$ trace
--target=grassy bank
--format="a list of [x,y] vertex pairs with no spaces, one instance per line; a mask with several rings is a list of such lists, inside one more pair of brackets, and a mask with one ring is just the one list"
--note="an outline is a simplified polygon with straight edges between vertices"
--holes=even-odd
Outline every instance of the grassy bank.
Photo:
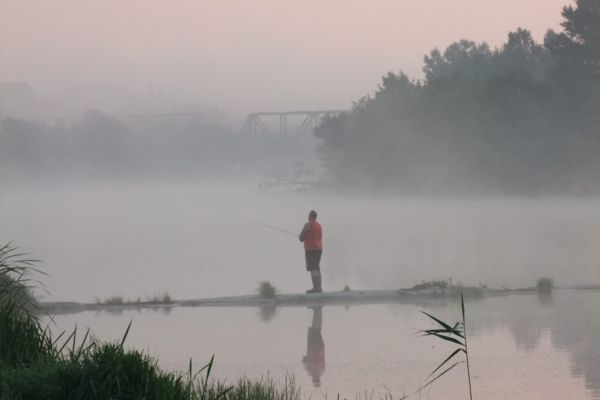
[[0,248],[0,284],[2,289],[0,299],[0,399],[4,400],[125,399],[207,400],[211,399],[284,400],[296,400],[300,398],[300,392],[291,379],[279,385],[271,380],[251,381],[245,378],[233,384],[225,384],[211,379],[212,361],[195,372],[190,361],[188,373],[183,374],[165,371],[158,367],[157,360],[140,351],[125,348],[125,343],[131,324],[120,341],[110,342],[101,342],[94,339],[89,331],[82,335],[75,330],[53,337],[48,329],[41,324],[35,309],[36,301],[32,291],[31,264],[14,248],[9,245]]

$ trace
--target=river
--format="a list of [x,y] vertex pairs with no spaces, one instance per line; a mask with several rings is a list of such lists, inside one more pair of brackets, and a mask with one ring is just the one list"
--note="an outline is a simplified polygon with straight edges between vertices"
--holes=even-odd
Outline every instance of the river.
[[[350,306],[256,308],[252,307],[200,308],[181,307],[170,310],[124,311],[120,313],[96,312],[54,316],[53,331],[72,330],[76,324],[81,332],[89,327],[98,339],[120,340],[130,320],[134,322],[126,341],[129,347],[144,350],[160,360],[160,365],[169,370],[186,372],[190,358],[197,369],[215,355],[213,377],[232,382],[243,376],[254,378],[270,377],[281,383],[292,376],[305,398],[354,398],[358,396],[378,399],[389,393],[396,398],[419,389],[430,372],[452,352],[454,346],[420,335],[419,330],[434,327],[421,310],[453,323],[460,319],[460,307],[456,301],[428,300],[418,304],[355,305]],[[469,352],[474,399],[552,400],[577,399],[583,400],[600,398],[600,294],[596,291],[559,291],[549,298],[540,298],[535,295],[512,295],[466,302]],[[466,399],[468,390],[465,365],[461,364],[414,398]]]
[[[42,278],[49,293],[43,299],[86,301],[118,295],[131,299],[151,297],[167,291],[175,300],[254,293],[259,281],[269,280],[283,293],[306,291],[310,280],[304,268],[303,251],[296,237],[259,224],[265,224],[293,232],[299,231],[310,209],[317,209],[326,236],[323,262],[324,290],[404,288],[429,279],[452,279],[454,283],[512,288],[530,286],[541,276],[551,277],[560,286],[599,283],[600,203],[595,199],[533,198],[428,199],[288,193],[261,193],[254,187],[175,181],[168,183],[115,182],[7,187],[0,194],[0,242],[11,241],[42,261],[37,266],[50,276]],[[169,312],[131,311],[115,314],[89,312],[56,316],[54,331],[91,328],[97,337],[113,341],[122,335],[130,319],[134,325],[127,343],[159,357],[161,365],[170,370],[186,370],[190,356],[198,366],[216,354],[215,376],[231,381],[241,376],[284,378],[291,373],[306,396],[381,396],[388,391],[396,396],[413,391],[452,348],[415,334],[431,325],[419,310],[427,310],[451,320],[460,316],[455,302],[412,304],[329,306],[320,311],[306,308],[176,308]],[[533,295],[501,297],[467,304],[474,398],[499,399],[596,399],[600,388],[600,321],[595,311],[600,304],[597,292],[560,291],[551,299],[542,300]],[[420,395],[424,398],[464,398],[466,379],[462,365]],[[308,343],[320,340],[313,328],[322,315],[320,334],[324,345],[324,362],[309,367],[302,357],[315,357]]]

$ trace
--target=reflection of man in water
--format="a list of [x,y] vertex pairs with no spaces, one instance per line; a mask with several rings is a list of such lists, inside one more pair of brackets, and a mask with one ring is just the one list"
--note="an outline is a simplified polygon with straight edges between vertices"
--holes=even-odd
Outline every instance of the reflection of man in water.
[[321,383],[320,378],[325,369],[325,355],[324,342],[321,334],[322,320],[322,306],[314,306],[316,307],[311,307],[313,312],[312,326],[308,327],[307,340],[307,354],[303,357],[302,361],[308,373],[312,378],[313,383],[315,387],[320,387]]

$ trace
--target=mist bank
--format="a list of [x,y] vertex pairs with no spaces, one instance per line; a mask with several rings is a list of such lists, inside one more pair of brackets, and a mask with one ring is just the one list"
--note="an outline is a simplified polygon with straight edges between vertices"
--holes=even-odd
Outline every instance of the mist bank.
[[308,136],[302,140],[292,142],[265,137],[250,136],[233,129],[225,124],[207,121],[197,114],[144,114],[124,116],[110,115],[101,111],[92,110],[71,121],[59,120],[52,122],[10,117],[0,120],[0,177],[5,182],[17,182],[54,181],[152,179],[163,180],[196,179],[242,181],[251,178],[255,182],[267,172],[288,167],[290,163],[314,159],[314,139]]
[[[424,80],[412,80],[403,72],[386,74],[374,94],[358,99],[350,112],[324,117],[311,138],[299,142],[270,137],[245,135],[221,122],[209,120],[193,114],[150,114],[118,116],[102,111],[89,111],[72,121],[43,122],[27,119],[23,109],[35,96],[25,85],[7,85],[3,90],[14,100],[12,109],[0,110],[0,178],[3,182],[48,181],[79,179],[155,179],[159,180],[196,179],[229,180],[256,183],[267,180],[277,183],[301,180],[326,184],[312,186],[343,193],[393,194],[407,197],[438,196],[459,197],[482,196],[596,196],[600,194],[600,29],[600,3],[590,0],[577,0],[575,5],[563,8],[562,32],[548,31],[542,44],[537,43],[526,28],[509,32],[506,44],[494,49],[487,44],[462,39],[442,51],[435,49],[424,57]],[[314,166],[315,155],[321,166]]]
[[374,94],[359,99],[348,114],[324,119],[315,133],[321,142],[318,151],[324,168],[346,189],[358,191],[390,191],[404,194],[559,195],[597,195],[600,191],[600,50],[600,2],[578,0],[575,6],[563,8],[562,32],[547,31],[543,44],[535,42],[527,29],[520,29],[509,33],[506,44],[493,50],[488,44],[462,40],[452,44],[443,51],[436,49],[424,57],[425,80],[413,81],[404,73],[388,73]]

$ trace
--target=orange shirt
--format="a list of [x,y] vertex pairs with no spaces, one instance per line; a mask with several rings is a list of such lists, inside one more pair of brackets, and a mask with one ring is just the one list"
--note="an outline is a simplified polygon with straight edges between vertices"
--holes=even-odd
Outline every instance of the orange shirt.
[[308,230],[304,239],[304,247],[306,251],[315,250],[323,250],[322,237],[322,228],[320,224],[316,221],[308,221],[309,226]]

